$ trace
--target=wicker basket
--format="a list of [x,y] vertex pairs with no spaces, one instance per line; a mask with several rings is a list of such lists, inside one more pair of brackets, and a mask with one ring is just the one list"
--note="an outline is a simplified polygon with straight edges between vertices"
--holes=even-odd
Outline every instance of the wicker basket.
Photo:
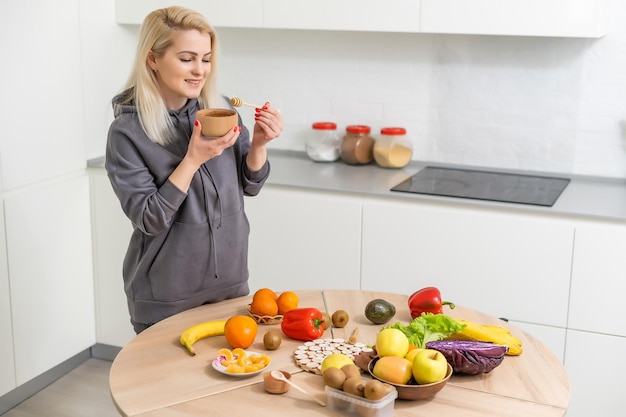
[[271,325],[275,324],[279,324],[281,323],[283,319],[283,315],[268,316],[264,315],[262,316],[255,314],[252,313],[250,309],[250,303],[247,307],[247,311],[248,315],[252,317],[258,324]]

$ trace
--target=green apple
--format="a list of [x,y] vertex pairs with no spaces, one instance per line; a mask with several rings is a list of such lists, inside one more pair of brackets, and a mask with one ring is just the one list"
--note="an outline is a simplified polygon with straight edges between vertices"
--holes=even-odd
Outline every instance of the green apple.
[[412,363],[412,373],[414,378],[418,384],[428,384],[438,382],[446,377],[448,366],[447,361],[444,355],[439,351],[432,349],[422,349],[416,353]]
[[403,358],[409,350],[409,342],[407,337],[401,330],[394,328],[387,328],[379,331],[375,344],[376,350],[379,357],[392,356],[397,356]]
[[395,356],[386,356],[378,359],[375,364],[372,373],[378,378],[384,381],[396,384],[406,384],[411,379],[412,373],[412,363],[403,357]]

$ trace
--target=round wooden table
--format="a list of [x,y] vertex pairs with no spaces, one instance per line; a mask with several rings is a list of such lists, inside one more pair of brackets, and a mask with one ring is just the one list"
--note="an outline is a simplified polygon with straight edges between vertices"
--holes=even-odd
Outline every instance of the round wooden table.
[[[253,415],[260,417],[281,415],[298,416],[331,416],[331,411],[294,389],[280,396],[264,392],[261,375],[244,378],[223,375],[212,368],[211,363],[220,348],[228,347],[223,335],[207,338],[195,343],[196,356],[191,357],[178,341],[183,329],[201,322],[222,319],[239,314],[245,315],[247,306],[252,298],[248,296],[196,308],[165,319],[141,333],[122,349],[113,362],[110,374],[110,392],[119,412],[124,416],[159,417],[183,417],[213,415]],[[431,399],[422,401],[395,400],[394,416],[472,417],[477,416],[522,417],[565,416],[570,394],[569,378],[561,362],[539,341],[516,327],[480,312],[458,306],[453,310],[445,309],[447,315],[486,324],[497,324],[510,329],[523,343],[523,353],[518,356],[507,356],[501,365],[488,374],[475,376],[453,375],[444,389]],[[359,327],[358,340],[371,346],[382,326],[373,324],[364,317],[364,307],[371,299],[382,298],[396,305],[397,313],[390,323],[411,321],[406,295],[366,291],[344,290],[308,290],[298,292],[301,307],[315,307],[330,314],[339,309],[349,311],[350,320],[346,328],[327,330],[323,337],[348,338],[355,327]],[[294,350],[303,342],[284,337],[279,349],[267,352],[272,361],[269,368],[292,372],[292,380],[323,400],[325,396],[322,378],[297,367],[293,355]],[[262,341],[264,333],[271,329],[280,329],[280,325],[260,325],[256,339],[250,350],[265,352]]]

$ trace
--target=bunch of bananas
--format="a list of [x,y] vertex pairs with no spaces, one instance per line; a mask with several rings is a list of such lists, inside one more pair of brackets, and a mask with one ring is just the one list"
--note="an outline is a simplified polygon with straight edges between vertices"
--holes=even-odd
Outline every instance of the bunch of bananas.
[[211,321],[202,323],[189,327],[181,334],[180,341],[181,345],[185,347],[192,356],[196,355],[193,345],[196,342],[201,339],[213,336],[224,335],[226,320],[219,320],[215,321]]
[[456,321],[466,326],[461,332],[449,336],[448,339],[465,340],[488,342],[508,346],[509,348],[507,355],[520,355],[522,352],[522,343],[520,339],[510,333],[509,329],[496,325],[489,325],[476,323],[468,320],[455,318]]

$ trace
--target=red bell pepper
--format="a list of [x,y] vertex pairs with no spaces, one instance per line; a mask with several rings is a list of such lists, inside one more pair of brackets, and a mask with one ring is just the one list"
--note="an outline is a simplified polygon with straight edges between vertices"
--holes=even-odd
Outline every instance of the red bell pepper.
[[310,308],[297,308],[287,311],[284,315],[281,324],[281,329],[285,335],[293,339],[305,341],[309,341],[320,338],[324,334],[325,324],[322,314],[318,309],[309,307]]
[[435,287],[425,287],[413,293],[408,299],[408,304],[410,311],[411,317],[414,318],[421,316],[422,313],[443,314],[443,305],[447,305],[452,309],[456,307],[452,302],[442,301],[441,295],[439,289]]

